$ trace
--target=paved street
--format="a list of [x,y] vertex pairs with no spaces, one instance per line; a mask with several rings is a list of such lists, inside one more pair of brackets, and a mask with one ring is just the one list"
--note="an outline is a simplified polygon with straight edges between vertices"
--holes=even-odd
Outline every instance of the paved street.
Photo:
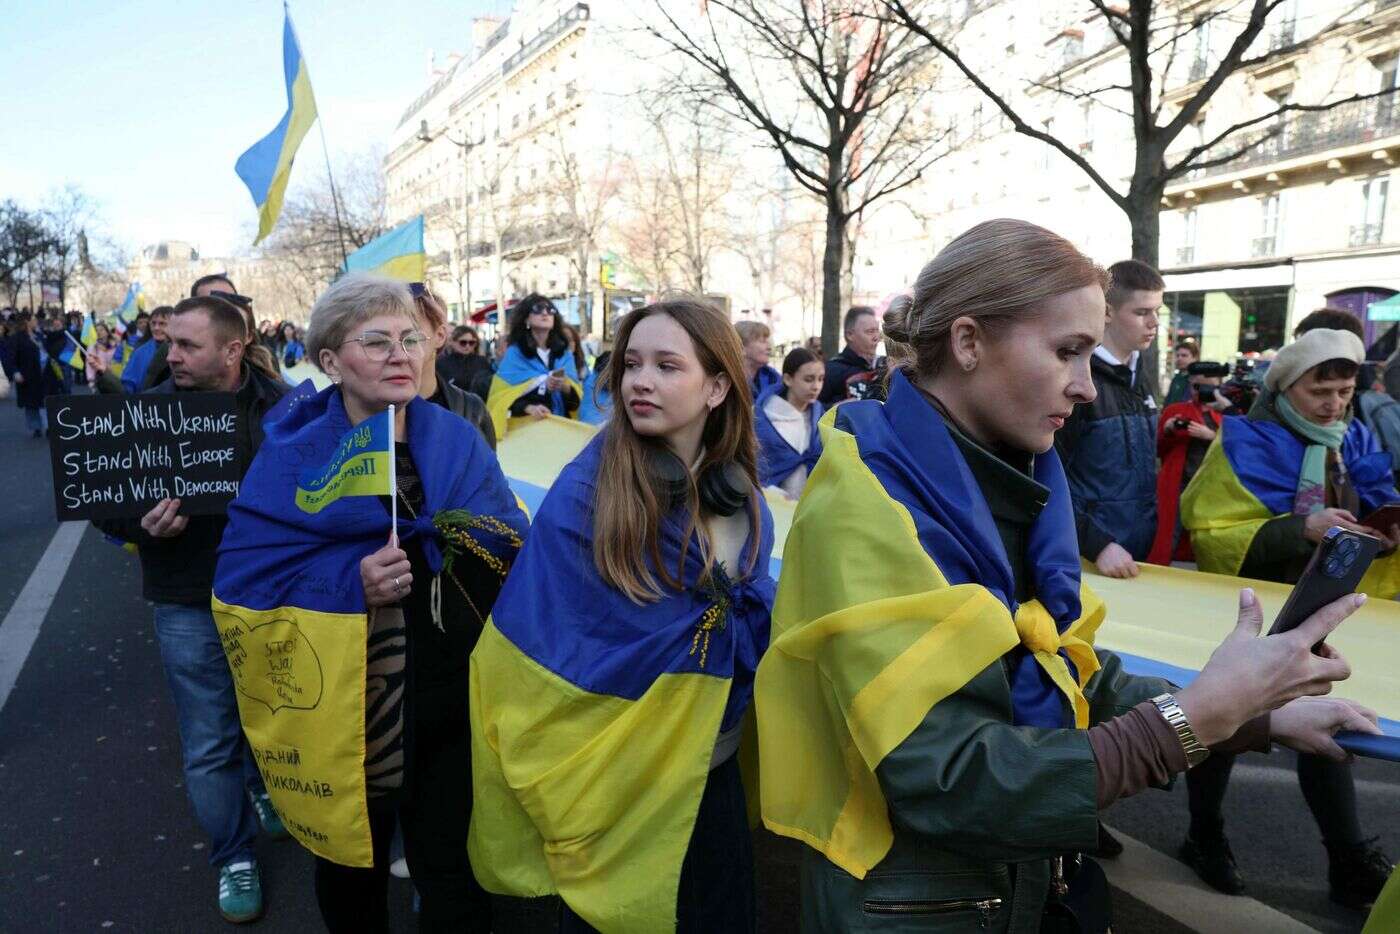
[[[136,559],[85,529],[13,690],[0,711],[0,931],[190,932],[223,930],[214,907],[215,878],[182,788],[174,720],[140,588]],[[1362,916],[1333,906],[1326,899],[1325,858],[1293,775],[1291,753],[1241,759],[1227,805],[1234,847],[1254,898],[1315,929],[1331,932],[1359,931]],[[1107,817],[1114,826],[1152,850],[1132,848],[1126,866],[1113,868],[1125,890],[1118,893],[1118,931],[1179,932],[1192,929],[1162,911],[1211,931],[1279,930],[1284,919],[1243,899],[1218,899],[1205,924],[1183,907],[1198,899],[1196,887],[1163,888],[1161,854],[1173,853],[1186,826],[1184,789],[1150,793],[1116,806]],[[10,613],[55,534],[46,446],[25,436],[17,409],[6,399],[0,406],[0,529],[0,655],[14,644],[6,628],[23,622]],[[298,932],[320,929],[310,885],[311,858],[292,843],[263,843],[260,850],[269,908],[257,931]],[[796,846],[765,835],[760,844],[761,930],[794,930]],[[1400,853],[1400,765],[1364,761],[1355,767],[1364,825]],[[410,886],[396,881],[392,888],[399,930],[410,930]],[[512,912],[497,928],[511,931],[537,927],[527,917],[549,917],[547,910]]]

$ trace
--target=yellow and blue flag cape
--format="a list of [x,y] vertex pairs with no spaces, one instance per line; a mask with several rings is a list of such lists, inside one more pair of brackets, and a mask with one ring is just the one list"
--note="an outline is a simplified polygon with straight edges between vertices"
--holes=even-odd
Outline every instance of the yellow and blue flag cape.
[[767,392],[755,401],[755,427],[759,450],[759,471],[760,483],[763,487],[778,486],[803,464],[807,467],[809,475],[821,455],[822,445],[819,428],[823,407],[819,402],[813,401],[805,413],[810,425],[808,446],[800,455],[776,429],[764,409],[764,405],[769,397],[780,390],[780,386]]
[[[499,365],[487,397],[487,406],[498,440],[504,438],[509,428],[510,408],[520,397],[535,389],[552,371],[535,353],[527,354],[512,343]],[[562,369],[572,388],[582,397],[581,377],[572,354],[565,353],[556,363],[554,368]],[[550,406],[553,414],[568,417],[568,412],[561,391],[556,391],[550,395]],[[579,416],[577,410],[573,417]]]
[[[766,505],[743,550],[756,561],[750,578],[734,581],[721,572],[702,583],[698,549],[692,541],[683,569],[684,590],[666,592],[658,602],[638,606],[602,580],[592,564],[592,523],[595,483],[602,443],[599,435],[559,474],[535,518],[529,536],[472,656],[470,674],[474,799],[469,848],[477,879],[489,891],[525,897],[557,893],[590,925],[609,934],[674,930],[680,873],[719,732],[737,725],[751,702],[753,672],[768,642],[768,623],[775,585],[768,571],[774,529]],[[662,560],[675,572],[683,533],[677,513],[663,521]]]
[[[1192,537],[1192,545],[1200,571],[1238,576],[1255,535],[1268,520],[1291,514],[1306,445],[1282,424],[1235,416],[1226,418],[1195,476],[1181,496],[1181,522]],[[1373,434],[1357,420],[1350,422],[1339,452],[1366,514],[1385,503],[1400,501],[1393,479],[1390,455],[1381,449]],[[1400,553],[1377,559],[1360,584],[1360,591],[1388,600],[1400,593]]]
[[295,155],[304,137],[317,117],[317,109],[306,66],[300,50],[289,12],[285,13],[283,35],[283,63],[287,102],[287,111],[275,128],[241,155],[236,162],[235,170],[248,188],[259,213],[259,228],[255,245],[271,232],[280,214]]
[[824,450],[800,501],[784,551],[784,566],[773,616],[773,641],[758,670],[755,701],[759,728],[763,820],[771,831],[803,841],[859,879],[886,855],[893,840],[886,804],[874,772],[886,755],[906,739],[937,704],[1008,654],[1014,725],[1086,728],[1089,708],[1081,690],[1100,665],[1091,643],[1105,613],[1101,602],[1082,585],[1071,502],[1061,463],[1053,450],[1035,458],[1034,478],[1049,489],[1049,498],[1030,533],[1028,563],[1039,599],[1018,605],[1011,570],[987,503],[943,420],[900,372],[893,375],[887,402],[857,401],[838,406],[822,423]]
[[578,420],[588,425],[602,425],[610,416],[613,408],[611,396],[605,383],[600,380],[600,373],[596,370],[590,370],[584,377],[580,404],[577,415]]
[[[312,394],[304,386],[270,412],[264,424],[266,437],[231,506],[215,572],[213,612],[235,682],[242,725],[273,801],[292,835],[316,854],[343,865],[368,867],[372,859],[364,777],[367,617],[358,563],[389,541],[390,513],[378,498],[361,494],[324,497],[311,512],[299,505],[304,479],[347,475],[326,465],[354,463],[357,455],[342,444],[351,427],[337,386]],[[464,547],[504,570],[515,557],[526,523],[488,445],[462,418],[417,398],[407,406],[407,444],[422,485],[425,506],[419,517],[399,516],[399,539],[417,538],[435,575]]]
[[407,282],[422,282],[425,276],[426,258],[424,243],[424,217],[420,214],[372,240],[350,254],[345,261],[345,272],[368,272]]

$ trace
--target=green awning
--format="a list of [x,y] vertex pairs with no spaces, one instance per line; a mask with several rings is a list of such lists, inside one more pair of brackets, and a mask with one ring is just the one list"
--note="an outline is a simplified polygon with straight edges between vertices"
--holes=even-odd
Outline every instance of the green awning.
[[1368,305],[1367,315],[1368,321],[1375,322],[1400,321],[1400,293],[1378,302],[1374,302]]

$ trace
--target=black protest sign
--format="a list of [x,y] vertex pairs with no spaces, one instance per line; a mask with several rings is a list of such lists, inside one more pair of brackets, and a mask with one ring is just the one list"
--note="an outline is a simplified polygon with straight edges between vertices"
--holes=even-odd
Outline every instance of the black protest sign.
[[56,396],[47,399],[51,456],[58,520],[140,517],[164,498],[179,498],[181,515],[223,514],[238,491],[240,472],[237,460],[235,395],[227,392],[184,392],[167,394]]

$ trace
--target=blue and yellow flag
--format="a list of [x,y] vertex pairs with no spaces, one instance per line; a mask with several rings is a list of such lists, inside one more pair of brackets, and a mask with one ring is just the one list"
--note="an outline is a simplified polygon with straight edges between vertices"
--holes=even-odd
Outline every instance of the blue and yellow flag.
[[69,332],[64,332],[66,338],[64,347],[57,355],[57,360],[77,370],[83,370],[87,364],[81,348]]
[[[1034,477],[1046,490],[1045,506],[1030,531],[1027,564],[1039,599],[1017,603],[1013,576],[992,515],[956,443],[932,406],[898,372],[893,375],[887,404],[864,400],[836,407],[822,423],[823,453],[804,491],[784,550],[784,567],[773,615],[773,642],[758,671],[755,699],[759,727],[763,820],[770,830],[805,842],[858,879],[885,857],[893,840],[888,808],[874,770],[944,700],[1006,655],[1014,725],[1083,728],[1089,724],[1084,685],[1101,665],[1092,644],[1105,610],[1091,591],[1081,588],[1072,506],[1062,467],[1053,449],[1035,458]],[[1081,829],[1093,840],[1092,815]]]
[[140,305],[141,287],[139,282],[132,282],[129,287],[120,305],[114,310],[115,326],[118,334],[124,334],[135,321],[140,312]]
[[[519,347],[511,345],[497,368],[487,399],[487,406],[498,439],[504,438],[509,428],[510,408],[520,398],[540,386],[549,376],[551,369],[535,354],[525,354]],[[563,370],[566,379],[582,403],[583,395],[582,376],[578,372],[573,354],[566,353],[555,363],[554,368]],[[569,414],[562,390],[549,394],[549,404],[553,415],[579,418],[579,408]]]
[[365,244],[347,256],[344,268],[346,272],[368,272],[407,282],[422,282],[425,276],[426,258],[424,243],[424,217],[420,214]]
[[90,347],[96,342],[97,336],[93,314],[90,312],[84,318],[84,323],[80,338],[80,342],[85,348]]
[[285,12],[283,35],[283,61],[287,103],[287,111],[274,129],[240,156],[235,165],[235,171],[247,186],[259,211],[259,227],[255,245],[271,232],[280,214],[295,155],[304,137],[318,115],[306,65],[302,57],[289,12]]
[[684,590],[666,590],[658,602],[637,605],[603,581],[592,564],[593,497],[603,439],[599,435],[559,474],[534,520],[530,535],[472,657],[470,677],[474,803],[469,845],[473,869],[482,885],[495,893],[529,896],[556,893],[594,928],[614,934],[673,931],[681,866],[690,839],[719,733],[739,727],[751,700],[753,672],[768,642],[768,621],[775,585],[768,571],[774,531],[766,505],[742,552],[755,570],[741,579],[719,570],[704,584],[698,548],[692,541],[680,566],[682,534],[679,513],[663,521],[660,560],[673,570],[681,566]]
[[[274,804],[292,835],[316,854],[346,866],[369,867],[372,863],[365,771],[366,658],[369,623],[359,572],[359,561],[388,543],[391,512],[381,500],[360,494],[326,498],[311,512],[298,505],[308,467],[319,478],[327,465],[342,464],[329,475],[348,478],[343,468],[361,456],[345,450],[350,424],[337,386],[274,408],[264,423],[265,439],[231,506],[216,568],[212,609],[236,687],[241,723]],[[406,441],[425,500],[418,516],[399,517],[398,538],[418,541],[434,576],[455,560],[481,560],[480,573],[505,574],[524,536],[525,520],[495,458],[482,437],[457,415],[418,398],[406,410]]]
[[371,416],[345,433],[328,462],[322,466],[303,472],[298,479],[295,501],[298,508],[307,513],[317,513],[343,496],[386,496],[392,494],[393,476],[393,410],[391,406],[386,412]]
[[[1181,496],[1181,524],[1190,533],[1198,567],[1205,572],[1235,576],[1240,573],[1254,537],[1268,520],[1291,515],[1306,445],[1283,425],[1269,421],[1234,416],[1225,418],[1198,471]],[[1351,421],[1339,451],[1352,485],[1360,498],[1363,514],[1400,498],[1394,486],[1390,455],[1381,449],[1373,434],[1357,420]],[[1375,560],[1358,589],[1386,600],[1400,594],[1400,552]]]

